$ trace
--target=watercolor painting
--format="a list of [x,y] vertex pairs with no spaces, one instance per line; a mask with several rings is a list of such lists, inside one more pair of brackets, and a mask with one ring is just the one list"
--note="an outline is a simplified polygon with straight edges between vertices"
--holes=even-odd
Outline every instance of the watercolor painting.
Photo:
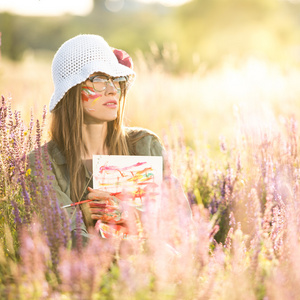
[[162,157],[154,156],[132,156],[110,155],[93,155],[93,188],[109,192],[116,195],[121,200],[127,201],[129,205],[137,207],[142,206],[144,197],[146,196],[154,199],[159,193],[159,187],[162,181]]
[[[160,188],[163,176],[163,162],[162,157],[156,156],[133,156],[111,155],[93,155],[93,188],[108,192],[119,200],[141,211],[143,210],[143,205],[146,199],[151,201],[155,201],[159,206],[160,192]],[[120,236],[121,232],[116,225],[98,222],[96,227],[100,232],[103,237]],[[123,237],[127,236],[126,232],[124,232]]]

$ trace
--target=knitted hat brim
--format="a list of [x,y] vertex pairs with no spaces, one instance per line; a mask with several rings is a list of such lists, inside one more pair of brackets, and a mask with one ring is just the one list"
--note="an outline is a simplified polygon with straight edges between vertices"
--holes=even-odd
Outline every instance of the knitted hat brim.
[[50,112],[54,109],[57,104],[71,88],[87,80],[90,75],[96,72],[101,72],[113,77],[127,76],[127,81],[126,88],[129,89],[133,84],[135,77],[135,72],[130,68],[120,63],[111,48],[101,36],[88,34],[83,35],[79,35],[65,42],[58,50],[53,58],[52,67],[52,76],[54,84],[54,92],[51,98],[49,108]]
[[121,64],[116,64],[112,67],[111,65],[107,65],[100,61],[94,61],[89,64],[85,66],[82,70],[80,74],[73,74],[73,76],[65,79],[65,85],[69,87],[68,89],[57,91],[59,90],[55,90],[51,97],[49,110],[52,111],[59,101],[60,101],[70,88],[82,83],[87,80],[90,75],[96,72],[101,72],[113,77],[128,76],[127,87],[126,85],[127,91],[131,87],[134,82],[135,78],[135,72],[131,69]]

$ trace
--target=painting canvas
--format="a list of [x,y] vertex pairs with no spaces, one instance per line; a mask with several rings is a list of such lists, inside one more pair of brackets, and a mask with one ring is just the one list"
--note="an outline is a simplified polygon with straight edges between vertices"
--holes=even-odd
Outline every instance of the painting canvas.
[[[117,196],[121,200],[126,201],[128,205],[135,207],[137,209],[142,210],[145,199],[159,201],[160,193],[160,187],[163,176],[163,164],[162,157],[156,156],[134,156],[112,155],[93,155],[93,187],[110,193]],[[100,225],[100,232],[109,229],[106,224]],[[104,231],[101,236],[105,235]]]

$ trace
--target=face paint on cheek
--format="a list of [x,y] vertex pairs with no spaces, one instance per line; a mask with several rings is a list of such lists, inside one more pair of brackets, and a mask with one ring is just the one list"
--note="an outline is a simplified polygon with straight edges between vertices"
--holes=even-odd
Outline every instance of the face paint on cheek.
[[102,96],[102,94],[97,93],[93,88],[83,84],[81,92],[82,97],[82,101],[84,102],[88,102],[89,100],[93,100],[92,105],[94,105],[94,102],[98,101]]
[[92,106],[96,104],[95,103],[102,97],[102,94],[98,94],[98,98],[97,98],[94,100],[93,101],[91,104]]

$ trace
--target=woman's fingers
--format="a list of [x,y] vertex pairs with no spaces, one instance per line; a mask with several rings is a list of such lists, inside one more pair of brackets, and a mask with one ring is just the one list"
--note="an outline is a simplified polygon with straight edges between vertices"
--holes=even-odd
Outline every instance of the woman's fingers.
[[101,220],[102,222],[115,224],[119,224],[124,223],[128,216],[127,208],[124,212],[124,203],[116,197],[108,192],[90,188],[88,188],[88,192],[87,199],[93,200],[89,204],[91,215],[92,220]]
[[118,212],[118,213],[122,213],[122,211],[114,208],[109,208],[105,207],[107,208],[90,208],[90,212],[93,214],[112,214]]
[[106,209],[92,208],[90,208],[90,212],[93,214],[103,214],[109,211]]
[[124,220],[120,219],[120,220],[111,219],[109,216],[105,215],[94,215],[92,214],[91,216],[92,220],[99,220],[104,223],[113,224],[124,224]]
[[122,206],[120,202],[112,198],[113,199],[99,200],[94,200],[88,203],[90,207],[100,208],[104,208],[121,209]]
[[89,205],[92,209],[92,207],[99,208],[105,208],[108,204],[107,205],[106,201],[92,201],[88,203],[90,204]]
[[112,196],[109,192],[99,190],[90,188],[88,188],[89,193],[87,195],[87,199],[91,200],[95,200],[91,202],[90,203],[90,207],[101,207],[106,205],[116,207],[119,205],[119,201],[116,197]]
[[88,188],[89,192],[87,195],[87,199],[94,200],[104,200],[112,198],[112,195],[111,197],[110,193],[104,191],[92,189],[90,188]]
[[122,217],[122,212],[117,210],[111,211],[103,211],[99,210],[91,209],[91,218],[94,220],[101,220],[102,222],[109,223],[117,224],[122,223],[125,221]]
[[120,200],[114,196],[109,193],[108,192],[94,189],[88,188],[89,193],[87,194],[87,198],[94,201],[89,202],[89,206],[92,207],[97,207],[99,208],[107,206],[107,207],[111,207],[116,209],[120,207]]

